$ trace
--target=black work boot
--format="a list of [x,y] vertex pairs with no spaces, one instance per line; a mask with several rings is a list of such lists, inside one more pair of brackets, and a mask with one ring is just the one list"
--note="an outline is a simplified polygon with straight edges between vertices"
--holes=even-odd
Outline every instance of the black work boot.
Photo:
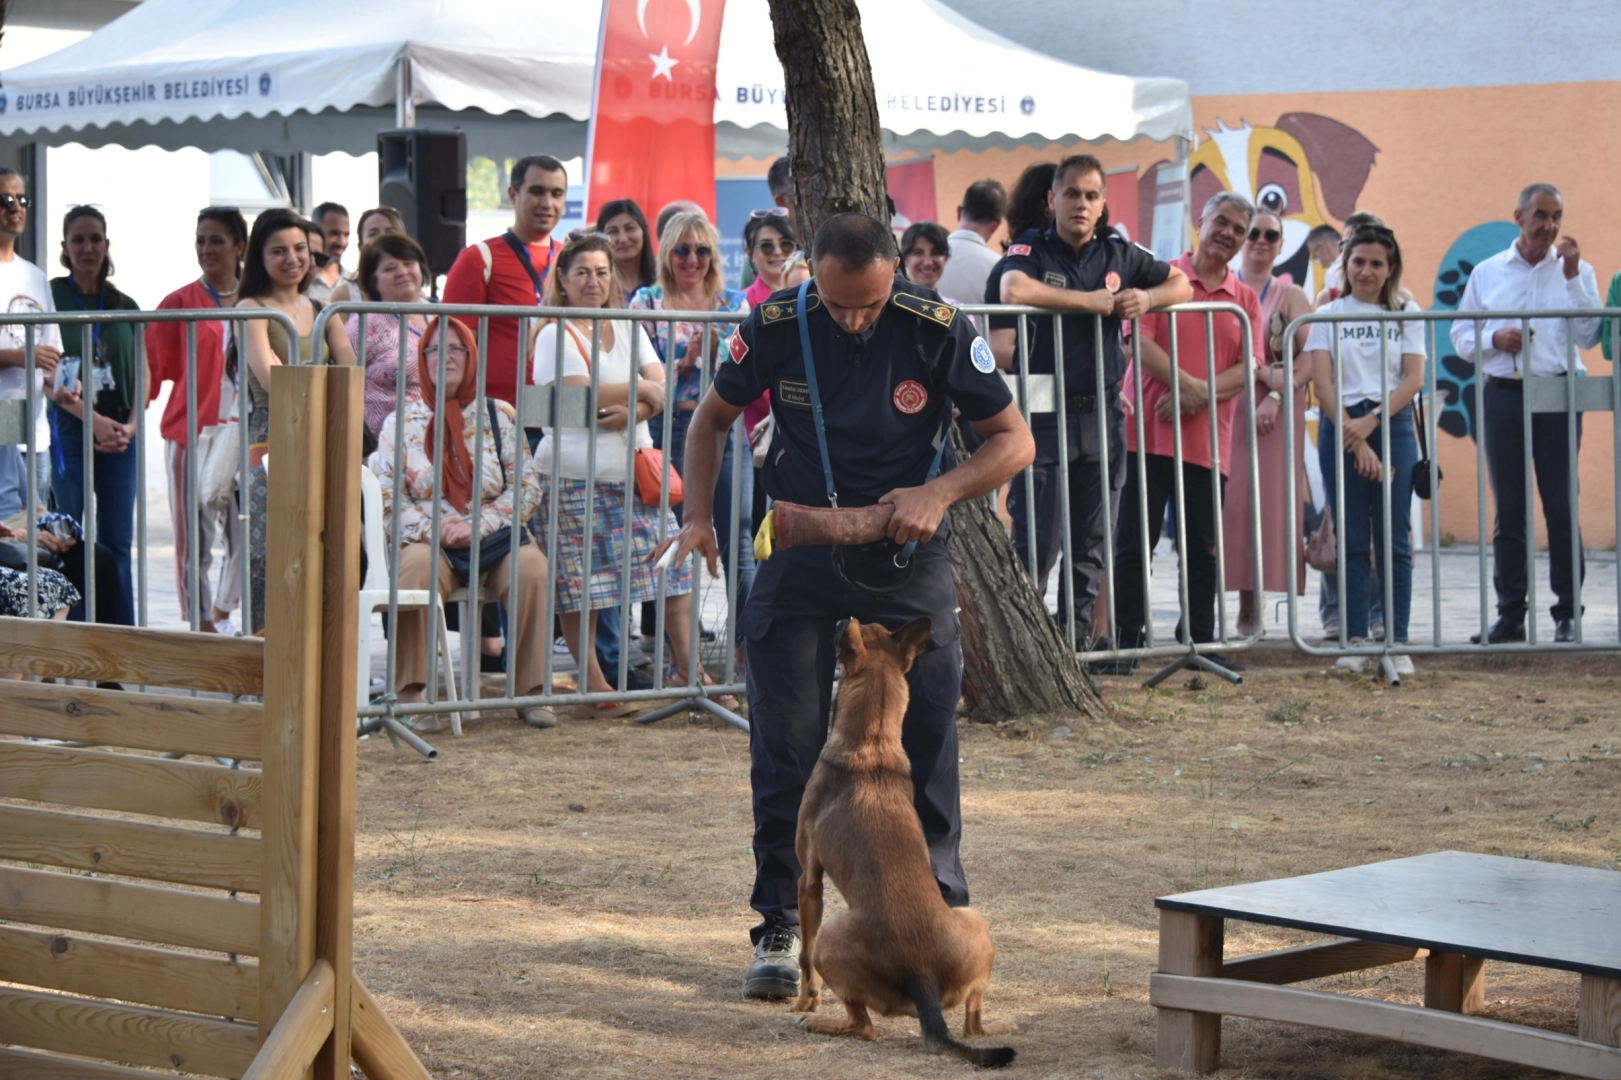
[[755,957],[746,974],[743,986],[743,995],[748,998],[767,1000],[777,1000],[795,997],[799,994],[801,941],[794,929],[784,925],[772,925],[767,928],[755,947]]

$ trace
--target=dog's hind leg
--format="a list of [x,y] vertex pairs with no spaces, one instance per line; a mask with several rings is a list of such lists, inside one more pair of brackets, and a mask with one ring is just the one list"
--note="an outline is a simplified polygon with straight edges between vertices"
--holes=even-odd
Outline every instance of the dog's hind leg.
[[813,1012],[817,1009],[822,982],[821,975],[817,968],[815,948],[823,917],[823,868],[816,856],[813,845],[801,843],[803,868],[798,887],[802,947],[800,955],[801,978],[799,995],[794,1006],[794,1012]]
[[833,1036],[848,1036],[868,1041],[876,1041],[877,1034],[865,1004],[858,1001],[844,1001],[846,1017],[842,1020],[823,1015],[807,1015],[800,1018],[799,1024],[808,1031]]
[[1010,1023],[985,1023],[982,1015],[984,987],[976,987],[970,991],[965,1000],[965,1012],[963,1030],[964,1037],[1010,1034],[1017,1029]]

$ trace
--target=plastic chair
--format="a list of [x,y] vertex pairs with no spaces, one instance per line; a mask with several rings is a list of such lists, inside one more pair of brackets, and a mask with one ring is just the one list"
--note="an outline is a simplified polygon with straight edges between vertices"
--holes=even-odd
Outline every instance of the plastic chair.
[[[388,555],[384,537],[380,481],[369,467],[361,466],[361,490],[363,517],[362,539],[367,559],[367,574],[360,591],[359,616],[357,693],[359,706],[368,705],[373,622],[372,615],[379,610],[386,611],[389,605]],[[441,597],[433,612],[433,646],[438,650],[445,694],[451,701],[457,697],[456,676],[449,643],[444,607],[449,598]],[[429,607],[430,589],[400,589],[397,594],[399,609]],[[458,737],[462,734],[461,713],[449,713],[452,733]]]

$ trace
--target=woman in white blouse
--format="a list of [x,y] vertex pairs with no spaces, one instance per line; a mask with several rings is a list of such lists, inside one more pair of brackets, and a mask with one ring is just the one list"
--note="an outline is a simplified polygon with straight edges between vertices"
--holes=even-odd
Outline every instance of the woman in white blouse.
[[[1387,610],[1387,632],[1395,643],[1407,643],[1412,581],[1410,518],[1413,472],[1418,459],[1412,403],[1422,389],[1425,367],[1423,323],[1415,321],[1380,321],[1380,315],[1419,308],[1401,290],[1402,255],[1392,231],[1381,226],[1359,228],[1347,238],[1340,263],[1345,292],[1318,310],[1323,313],[1367,315],[1369,320],[1312,324],[1306,347],[1323,418],[1318,438],[1319,459],[1330,508],[1336,508],[1336,455],[1344,454],[1344,517],[1336,523],[1345,541],[1346,606],[1340,623],[1353,644],[1367,637],[1372,590],[1377,587],[1369,560],[1377,560],[1381,581],[1391,582],[1393,610]],[[1391,566],[1385,566],[1383,483],[1390,484]],[[1398,674],[1412,672],[1411,658],[1403,654],[1394,658]],[[1344,657],[1338,666],[1360,671],[1365,657]],[[1389,457],[1384,457],[1382,425],[1388,424]],[[1336,388],[1336,358],[1342,375]]]
[[[572,320],[550,322],[540,329],[533,348],[533,380],[537,385],[590,386],[595,366],[598,408],[595,431],[579,428],[547,428],[535,455],[535,466],[542,475],[540,506],[535,518],[536,535],[545,546],[552,507],[552,473],[557,475],[558,550],[555,571],[557,606],[565,639],[577,663],[581,655],[579,610],[589,609],[593,638],[599,609],[621,607],[625,557],[630,559],[631,603],[654,600],[661,576],[648,559],[660,534],[660,512],[656,494],[651,506],[637,493],[634,476],[626,477],[632,450],[649,451],[653,445],[645,420],[663,407],[665,369],[641,325],[626,321],[601,321],[596,356],[592,356],[593,320]],[[547,307],[616,308],[625,306],[614,273],[611,244],[601,235],[590,234],[571,239],[558,254],[547,282]],[[671,642],[677,683],[687,683],[691,620],[691,561],[667,571],[665,627]],[[587,656],[583,691],[611,692],[593,648]],[[620,716],[631,707],[613,703],[578,707],[579,715]],[[631,401],[630,382],[633,354],[639,366],[635,400]],[[585,533],[588,512],[591,524],[591,566],[586,566]],[[665,535],[673,535],[679,528],[672,514],[665,514]]]

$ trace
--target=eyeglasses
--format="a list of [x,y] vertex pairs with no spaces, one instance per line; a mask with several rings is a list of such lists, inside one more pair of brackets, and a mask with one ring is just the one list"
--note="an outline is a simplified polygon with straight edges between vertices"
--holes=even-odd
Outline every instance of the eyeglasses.
[[[450,345],[446,347],[446,355],[465,360],[470,355],[469,351],[465,346],[459,345]],[[429,351],[430,355],[437,355],[437,347],[429,345]]]
[[712,258],[713,249],[705,244],[695,248],[687,244],[682,244],[672,248],[672,254],[675,258],[686,259],[696,256],[700,260]]
[[1257,227],[1251,229],[1248,234],[1249,241],[1254,242],[1263,240],[1267,243],[1277,243],[1281,238],[1281,231],[1274,229],[1263,230]]
[[759,219],[776,216],[781,217],[787,216],[789,212],[787,208],[781,206],[751,211],[750,216],[751,219]]
[[0,211],[10,212],[15,209],[28,209],[32,203],[30,196],[23,194],[14,195],[7,193],[0,193]]
[[756,247],[760,253],[769,256],[777,254],[779,250],[785,255],[791,254],[797,250],[797,244],[791,241],[784,240],[780,242],[767,239],[757,241]]

